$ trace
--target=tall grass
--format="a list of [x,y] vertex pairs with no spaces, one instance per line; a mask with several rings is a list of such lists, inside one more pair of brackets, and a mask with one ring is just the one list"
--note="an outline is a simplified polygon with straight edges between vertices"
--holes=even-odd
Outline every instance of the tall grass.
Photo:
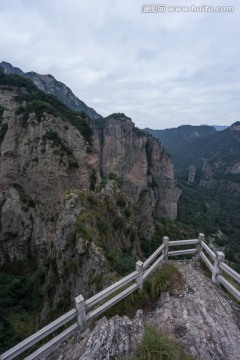
[[[156,303],[160,296],[162,292],[168,290],[173,287],[177,280],[179,282],[182,276],[176,267],[172,264],[165,264],[159,268],[145,281],[143,285],[143,289],[134,292],[114,306],[114,307],[105,312],[105,316],[110,317],[117,315],[126,315],[130,317],[133,317],[138,309],[141,309],[149,311],[153,310]],[[115,292],[111,297],[115,296],[116,294]],[[124,289],[122,288],[119,292],[120,292]]]
[[133,355],[124,360],[194,360],[195,358],[185,353],[180,343],[176,340],[166,335],[162,330],[155,327],[149,324],[145,329],[145,333],[141,342],[137,347]]

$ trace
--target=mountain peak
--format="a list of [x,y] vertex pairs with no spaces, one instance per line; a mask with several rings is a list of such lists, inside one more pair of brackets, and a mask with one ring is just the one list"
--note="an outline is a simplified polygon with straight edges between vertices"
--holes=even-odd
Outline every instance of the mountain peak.
[[233,123],[230,127],[231,130],[236,131],[240,131],[240,121],[236,121],[238,122]]
[[4,61],[3,60],[0,64],[6,74],[16,74],[24,77],[29,79],[41,90],[47,93],[49,93],[55,96],[73,110],[75,110],[83,112],[87,115],[93,119],[99,119],[103,117],[93,109],[89,107],[82,101],[74,95],[70,88],[61,82],[57,80],[50,74],[45,75],[41,75],[33,71],[27,72],[25,73],[20,69],[11,65],[11,64]]
[[24,73],[20,68],[12,66],[10,63],[3,61],[1,62],[0,63],[0,68],[1,66],[6,74],[12,74],[10,73],[20,75],[22,75],[23,77]]

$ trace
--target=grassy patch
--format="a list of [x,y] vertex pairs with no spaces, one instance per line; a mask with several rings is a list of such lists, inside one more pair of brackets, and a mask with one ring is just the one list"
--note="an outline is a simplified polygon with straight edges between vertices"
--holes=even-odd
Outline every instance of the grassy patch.
[[[179,271],[174,265],[170,264],[165,264],[157,269],[149,278],[145,280],[142,291],[135,291],[112,308],[106,311],[105,316],[110,317],[117,315],[126,315],[130,317],[133,317],[138,309],[144,309],[148,311],[153,310],[157,300],[158,300],[162,292],[169,290],[169,291],[173,288],[175,283],[182,281],[182,277]],[[111,298],[115,296],[117,292],[111,296]],[[122,291],[122,288],[118,293]]]
[[141,342],[137,347],[133,355],[124,360],[194,360],[195,358],[185,353],[180,343],[176,340],[172,338],[165,334],[162,330],[150,325],[145,328],[145,332],[143,338]]

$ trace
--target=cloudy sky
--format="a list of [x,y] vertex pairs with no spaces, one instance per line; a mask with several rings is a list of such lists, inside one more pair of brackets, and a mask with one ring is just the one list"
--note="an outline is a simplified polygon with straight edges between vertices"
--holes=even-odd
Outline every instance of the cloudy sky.
[[[32,70],[42,74],[50,73],[58,80],[63,82],[72,89],[75,94],[88,105],[104,116],[114,112],[122,112],[131,117],[139,128],[149,127],[159,129],[178,126],[184,124],[230,124],[240,119],[240,45],[239,41],[240,27],[240,0],[164,0],[153,4],[166,4],[165,13],[148,13],[142,11],[142,6],[153,3],[140,0],[22,0],[0,0],[0,61],[6,61],[26,72]],[[168,6],[192,6],[234,6],[234,12],[170,12]],[[145,11],[151,10],[149,6],[145,6]]]

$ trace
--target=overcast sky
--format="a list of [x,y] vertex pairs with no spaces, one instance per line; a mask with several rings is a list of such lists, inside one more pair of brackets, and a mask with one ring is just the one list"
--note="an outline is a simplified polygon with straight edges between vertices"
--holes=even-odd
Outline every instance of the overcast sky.
[[167,7],[165,13],[150,13],[142,12],[142,4],[153,4],[138,0],[0,0],[0,61],[6,61],[26,72],[32,70],[42,74],[50,73],[58,80],[70,87],[75,94],[104,117],[114,112],[125,112],[139,128],[149,127],[155,129],[174,127],[184,124],[230,124],[240,119],[240,44],[239,40],[240,28],[240,0],[211,0],[207,1],[191,0],[165,0],[152,3],[185,6],[190,5],[234,6],[234,12],[169,12]]

